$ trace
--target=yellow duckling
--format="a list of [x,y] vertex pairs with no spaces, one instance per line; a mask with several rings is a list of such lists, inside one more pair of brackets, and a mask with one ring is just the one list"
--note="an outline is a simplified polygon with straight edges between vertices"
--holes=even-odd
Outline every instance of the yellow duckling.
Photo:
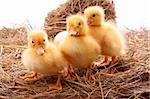
[[100,53],[100,47],[96,41],[90,36],[87,33],[87,26],[83,17],[79,15],[72,15],[67,18],[67,29],[68,35],[60,42],[59,47],[61,51],[65,57],[73,67],[82,68],[87,68],[87,75],[86,73],[88,80],[91,76],[91,66],[92,62],[96,60],[97,57]]
[[86,8],[84,12],[84,16],[86,17],[88,28],[88,32],[91,36],[95,37],[94,38],[98,43],[101,47],[102,52],[100,53],[103,55],[105,55],[105,59],[101,62],[101,64],[105,63],[108,59],[108,56],[111,56],[112,58],[111,64],[113,64],[115,62],[116,56],[119,56],[125,54],[125,39],[124,37],[119,31],[116,27],[108,22],[105,22],[104,18],[105,14],[104,16],[104,11],[101,7],[97,6],[94,6]]
[[54,74],[58,74],[58,76],[56,84],[53,86],[49,86],[50,89],[62,89],[61,80],[60,82],[61,77],[61,73],[65,70],[67,66],[67,62],[63,56],[61,52],[57,47],[57,46],[53,44],[54,43],[48,41],[48,37],[46,33],[43,31],[33,31],[29,33],[28,34],[28,48],[24,50],[24,51],[22,55],[22,61],[24,66],[30,70],[34,71],[35,72],[31,75],[26,76],[22,77],[23,79],[28,80],[37,78],[37,73],[53,75]]

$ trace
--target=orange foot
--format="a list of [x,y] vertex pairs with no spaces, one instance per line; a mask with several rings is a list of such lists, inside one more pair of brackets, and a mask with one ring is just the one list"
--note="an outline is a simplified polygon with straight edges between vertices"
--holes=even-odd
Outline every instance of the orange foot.
[[110,65],[114,64],[116,61],[116,56],[112,56],[112,62],[111,60]]
[[74,80],[72,73],[72,71],[73,71],[71,66],[69,64],[68,68],[68,72],[67,75],[66,80]]
[[104,56],[104,59],[103,60],[99,62],[95,62],[94,64],[98,66],[104,65],[103,64],[108,62],[108,58],[110,58],[108,56]]
[[[108,67],[107,73],[112,74],[114,74],[116,69],[115,67]],[[109,65],[113,65],[116,61],[116,56],[112,56],[112,60]]]
[[37,80],[38,79],[37,74],[37,73],[33,71],[31,75],[29,75],[21,76],[20,78],[27,81],[33,80]]
[[60,84],[61,85],[54,84],[56,85],[52,84],[48,84],[49,91],[50,90],[62,90],[62,85]]
[[108,60],[108,56],[105,56],[103,61],[100,62],[100,64],[103,64],[107,62]]
[[51,84],[48,84],[49,90],[62,90],[61,79],[61,74],[59,72],[58,75],[57,81],[55,85]]
[[74,80],[73,76],[71,75],[73,74],[67,74],[66,80]]

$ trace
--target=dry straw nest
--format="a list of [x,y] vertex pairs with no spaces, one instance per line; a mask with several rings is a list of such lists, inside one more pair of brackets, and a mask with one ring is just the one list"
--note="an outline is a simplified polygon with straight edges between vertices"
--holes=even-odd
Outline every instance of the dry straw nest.
[[52,38],[58,33],[62,31],[66,30],[66,17],[73,14],[79,13],[83,13],[84,9],[88,7],[88,6],[92,6],[96,5],[101,6],[105,9],[105,19],[108,20],[112,20],[114,21],[116,17],[115,14],[115,6],[113,0],[67,0],[67,2],[56,9],[48,13],[47,17],[45,19],[45,29],[50,37],[51,35],[52,37]]
[[[111,65],[116,68],[116,72],[111,75],[104,73],[108,68],[98,67],[93,67],[93,73],[96,80],[90,81],[86,80],[83,74],[85,74],[84,70],[76,71],[78,72],[74,73],[79,75],[77,79],[73,81],[62,80],[63,87],[62,91],[52,90],[48,90],[47,84],[56,80],[56,77],[47,77],[41,76],[40,80],[26,82],[19,78],[19,76],[30,72],[22,65],[21,58],[21,54],[24,49],[26,45],[25,37],[26,39],[26,32],[22,29],[19,28],[15,29],[7,29],[7,33],[4,28],[0,31],[0,35],[6,32],[7,36],[0,36],[0,40],[7,38],[7,40],[12,42],[8,42],[5,45],[5,41],[1,41],[0,46],[0,99],[22,99],[26,98],[33,99],[101,99],[101,97],[108,97],[104,99],[134,99],[132,98],[139,99],[149,99],[150,89],[150,83],[149,79],[150,73],[150,52],[149,48],[150,40],[148,39],[150,35],[150,30],[143,29],[139,31],[135,31],[131,30],[126,33],[127,42],[129,47],[126,55],[119,58],[118,62],[114,65]],[[22,35],[22,37],[18,38],[19,40],[15,39],[18,35]],[[15,33],[19,30],[18,34]],[[19,44],[23,41],[24,43]]]
[[[127,42],[128,48],[126,56],[119,57],[118,62],[112,66],[116,68],[116,72],[111,75],[104,73],[109,67],[105,66],[100,67],[94,66],[93,68],[93,72],[95,80],[91,81],[86,80],[84,76],[85,72],[84,70],[78,71],[74,74],[79,75],[75,81],[62,80],[63,88],[61,91],[53,90],[48,90],[47,83],[56,81],[56,77],[47,77],[41,76],[40,80],[26,82],[19,78],[20,75],[23,75],[30,72],[22,65],[21,58],[22,51],[26,48],[27,42],[27,33],[26,28],[22,27],[14,29],[8,28],[4,28],[0,30],[0,99],[21,99],[25,98],[38,99],[84,99],[82,98],[89,99],[101,99],[101,97],[105,97],[105,99],[125,99],[123,98],[131,99],[136,98],[142,99],[146,99],[150,98],[149,96],[150,92],[150,84],[149,80],[150,72],[150,47],[149,49],[150,41],[148,38],[150,37],[150,30],[144,29],[139,30],[141,31],[135,31],[131,30],[126,33]],[[49,13],[45,20],[45,29],[49,35],[53,37],[59,32],[65,30],[65,20],[68,15],[81,12],[87,7],[91,5],[101,5],[105,10],[106,15],[105,20],[115,20],[115,14],[113,1],[109,0],[70,0],[63,4],[57,9]]]

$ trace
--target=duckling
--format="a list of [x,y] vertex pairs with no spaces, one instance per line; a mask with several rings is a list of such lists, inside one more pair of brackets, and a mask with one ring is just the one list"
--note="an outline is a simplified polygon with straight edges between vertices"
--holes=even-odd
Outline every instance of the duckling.
[[68,17],[67,18],[67,31],[68,33],[64,40],[61,41],[59,45],[58,45],[62,52],[64,56],[73,67],[80,68],[87,68],[87,71],[86,76],[89,80],[91,77],[91,68],[93,61],[95,61],[97,57],[100,53],[100,47],[96,41],[90,36],[87,33],[87,26],[83,17],[84,16],[78,15],[72,15]]
[[62,72],[66,69],[67,65],[68,65],[67,62],[63,56],[61,52],[56,45],[55,46],[52,42],[48,41],[48,38],[47,33],[46,33],[43,31],[32,31],[28,33],[28,48],[24,50],[23,54],[22,55],[22,62],[24,66],[30,70],[34,71],[32,75],[21,77],[26,80],[31,80],[35,78],[37,78],[37,73],[52,75],[54,74],[58,74],[58,76],[56,84],[53,86],[48,85],[50,89],[62,89],[61,80],[60,82]]
[[54,41],[52,41],[56,44],[59,44],[66,36],[68,34],[67,31],[64,31],[60,32],[54,37]]
[[91,6],[93,7],[89,7],[85,9],[84,13],[85,19],[86,17],[87,22],[86,22],[88,26],[88,33],[95,38],[95,39],[101,47],[101,54],[105,56],[105,59],[100,63],[102,64],[106,62],[107,62],[108,58],[108,56],[111,56],[112,58],[112,60],[110,64],[113,64],[115,62],[116,58],[116,56],[119,56],[125,54],[125,39],[124,37],[119,31],[116,27],[108,22],[105,22],[104,17],[105,17],[104,12],[104,11],[101,7],[97,6]]

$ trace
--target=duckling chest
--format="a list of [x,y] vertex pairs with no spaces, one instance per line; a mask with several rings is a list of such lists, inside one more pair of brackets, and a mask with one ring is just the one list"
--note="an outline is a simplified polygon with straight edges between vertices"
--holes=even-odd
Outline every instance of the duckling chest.
[[88,32],[100,45],[103,40],[103,38],[105,34],[105,29],[101,27],[102,28],[96,27],[91,27],[91,29],[90,27]]
[[33,62],[32,63],[32,70],[33,70],[40,73],[45,74],[52,74],[57,73],[58,70],[55,62],[53,58],[48,56],[47,54],[47,56],[46,55],[39,57],[35,57]]
[[64,49],[63,51],[64,53],[67,57],[70,62],[74,65],[81,67],[83,67],[83,68],[87,65],[92,61],[95,60],[96,55],[97,51],[95,51],[99,49],[98,45],[95,45],[95,41],[94,43],[93,40],[90,40],[91,38],[86,37],[88,38],[76,39],[72,39],[72,41],[67,41],[69,42],[65,45],[67,45],[67,49]]

